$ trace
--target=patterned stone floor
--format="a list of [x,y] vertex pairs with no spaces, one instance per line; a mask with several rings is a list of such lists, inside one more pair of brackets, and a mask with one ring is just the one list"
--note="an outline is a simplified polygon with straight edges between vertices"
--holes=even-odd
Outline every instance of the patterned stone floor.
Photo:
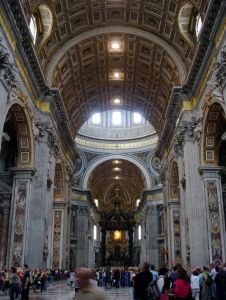
[[[74,292],[72,288],[68,287],[65,282],[63,283],[57,284],[56,286],[50,287],[49,288],[47,292],[43,293],[38,292],[34,293],[31,290],[30,296],[30,300],[72,300],[74,296]],[[105,290],[106,296],[106,300],[132,300],[132,289],[130,288],[120,288],[118,289],[114,288],[110,288],[112,289]],[[4,296],[0,295],[0,299],[3,300],[8,300],[10,296]]]

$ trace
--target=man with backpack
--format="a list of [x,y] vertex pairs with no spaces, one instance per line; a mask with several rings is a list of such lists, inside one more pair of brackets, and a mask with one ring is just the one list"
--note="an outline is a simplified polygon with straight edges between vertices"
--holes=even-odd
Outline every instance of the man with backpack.
[[206,266],[203,266],[203,271],[200,276],[200,285],[201,291],[200,289],[201,299],[204,300],[211,300],[211,294],[210,287],[212,283],[212,278],[209,274],[208,269]]
[[149,284],[153,280],[153,276],[151,272],[149,270],[149,266],[148,262],[144,262],[142,266],[142,271],[137,274],[134,278],[134,290],[135,298],[138,300],[146,300],[146,291]]

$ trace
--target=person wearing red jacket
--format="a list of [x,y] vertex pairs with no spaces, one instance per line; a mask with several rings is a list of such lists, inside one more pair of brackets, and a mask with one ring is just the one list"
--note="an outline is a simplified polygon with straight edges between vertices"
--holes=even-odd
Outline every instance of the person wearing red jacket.
[[180,300],[190,300],[191,298],[191,293],[190,280],[187,274],[187,272],[183,267],[179,267],[176,272],[176,278],[174,291],[174,295],[175,299]]

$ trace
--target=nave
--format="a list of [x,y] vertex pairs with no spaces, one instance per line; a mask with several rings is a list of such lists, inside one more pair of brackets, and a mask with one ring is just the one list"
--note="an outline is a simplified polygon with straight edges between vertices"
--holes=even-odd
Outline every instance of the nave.
[[[48,288],[47,292],[39,293],[41,292],[33,293],[32,289],[30,292],[29,298],[32,300],[73,300],[75,295],[74,290],[73,290],[64,282],[63,282]],[[106,296],[106,300],[132,300],[132,289],[130,288],[123,288],[115,289],[117,288],[114,288],[110,289],[105,289]],[[1,296],[1,300],[7,300],[10,298],[7,296]]]

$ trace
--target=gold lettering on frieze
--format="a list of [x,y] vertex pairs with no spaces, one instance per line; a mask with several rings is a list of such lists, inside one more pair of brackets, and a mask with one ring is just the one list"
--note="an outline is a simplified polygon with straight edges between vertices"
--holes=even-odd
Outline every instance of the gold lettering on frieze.
[[128,143],[117,143],[113,144],[100,142],[92,141],[88,141],[84,139],[78,138],[76,138],[76,143],[81,145],[90,147],[94,148],[109,149],[117,150],[117,149],[121,150],[122,149],[128,149],[135,148],[146,147],[157,143],[158,142],[158,138],[156,137],[154,138],[148,139],[144,141],[140,141]]

